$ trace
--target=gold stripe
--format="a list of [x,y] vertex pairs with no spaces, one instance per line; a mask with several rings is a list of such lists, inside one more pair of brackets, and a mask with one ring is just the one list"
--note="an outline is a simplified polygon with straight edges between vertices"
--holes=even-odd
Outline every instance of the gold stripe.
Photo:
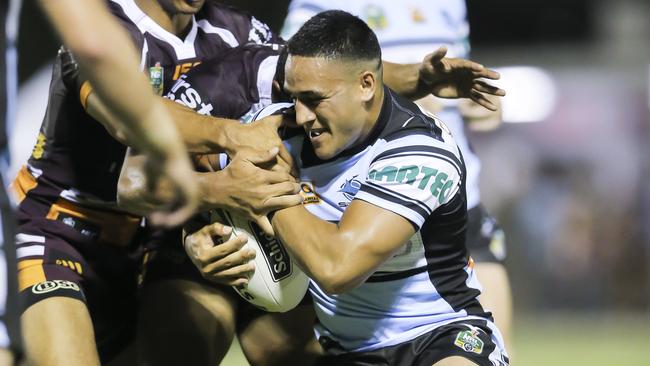
[[43,259],[35,259],[33,260],[26,260],[18,262],[18,277],[19,291],[22,291],[27,288],[41,282],[46,281],[46,279],[42,263],[43,263]]
[[26,197],[27,193],[36,187],[38,183],[34,177],[28,171],[26,166],[22,166],[13,182],[9,186],[10,190],[14,192],[19,203]]
[[93,91],[92,87],[88,81],[84,81],[82,85],[81,86],[79,94],[80,94],[80,102],[84,109],[86,109],[87,105],[87,100],[89,96]]

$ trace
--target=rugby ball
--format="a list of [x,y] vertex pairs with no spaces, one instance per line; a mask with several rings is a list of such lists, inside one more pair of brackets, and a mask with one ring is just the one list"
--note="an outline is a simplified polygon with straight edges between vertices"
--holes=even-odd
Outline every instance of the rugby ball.
[[280,241],[275,237],[265,234],[256,223],[248,220],[242,216],[223,210],[212,210],[211,215],[211,222],[217,221],[233,228],[231,236],[248,235],[248,241],[244,247],[254,248],[256,255],[254,260],[255,270],[247,285],[239,286],[233,286],[234,290],[245,300],[263,310],[270,312],[286,312],[297,306],[306,294],[310,280],[298,267]]

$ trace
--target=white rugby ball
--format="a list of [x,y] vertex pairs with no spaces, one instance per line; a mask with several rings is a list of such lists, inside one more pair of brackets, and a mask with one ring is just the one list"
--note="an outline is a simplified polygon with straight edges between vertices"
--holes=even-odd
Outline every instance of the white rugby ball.
[[243,234],[248,235],[248,241],[245,246],[255,249],[256,255],[254,260],[255,270],[247,285],[233,287],[238,294],[250,303],[265,311],[272,312],[286,312],[297,306],[306,294],[310,280],[298,267],[280,241],[274,237],[264,233],[256,223],[252,222],[241,216],[224,210],[212,210],[211,215],[211,222],[217,221],[232,228],[232,235],[237,236]]

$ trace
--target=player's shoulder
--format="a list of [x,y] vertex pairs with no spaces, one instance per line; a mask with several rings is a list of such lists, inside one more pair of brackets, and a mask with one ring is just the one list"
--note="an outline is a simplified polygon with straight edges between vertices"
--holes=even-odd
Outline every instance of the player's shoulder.
[[257,19],[250,13],[244,10],[212,0],[207,0],[202,8],[196,15],[197,22],[208,22],[210,25],[228,30],[236,37],[240,44],[245,44],[250,42],[259,43],[266,43],[274,40],[275,37],[269,26]]
[[425,140],[432,140],[441,143],[452,142],[453,138],[450,131],[444,123],[436,116],[422,109],[414,102],[399,95],[387,87],[385,95],[386,100],[381,113],[380,119],[385,119],[385,126],[380,134],[380,138],[388,142],[400,139],[406,137]]
[[372,163],[382,160],[395,159],[406,162],[419,162],[431,159],[445,161],[453,166],[454,170],[461,172],[464,166],[459,149],[448,128],[441,120],[429,113],[424,111],[412,101],[406,99],[387,89],[386,97],[387,99],[382,109],[382,115],[379,122],[385,124],[372,150]]
[[230,5],[211,0],[206,0],[204,5],[197,14],[197,18],[202,19],[218,20],[223,21],[230,19],[248,21],[251,19],[252,15],[248,12]]
[[107,2],[109,11],[127,31],[137,45],[143,42],[144,36],[136,23],[143,13],[137,7],[135,3],[123,0],[111,0]]

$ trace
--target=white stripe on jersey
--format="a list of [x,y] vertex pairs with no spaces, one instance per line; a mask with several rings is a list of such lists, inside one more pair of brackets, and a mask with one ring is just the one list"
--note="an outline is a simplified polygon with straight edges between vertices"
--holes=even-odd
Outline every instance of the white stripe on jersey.
[[27,246],[17,247],[16,251],[18,259],[31,256],[42,256],[44,255],[45,247],[44,245],[33,245],[31,246]]
[[15,238],[15,241],[16,245],[21,245],[27,243],[45,243],[45,236],[27,234],[23,233],[18,233]]
[[148,51],[148,43],[146,39],[144,39],[141,55],[140,68],[141,71],[145,71],[146,63],[146,58]]
[[175,35],[165,30],[142,11],[134,1],[124,0],[110,0],[121,6],[124,12],[127,16],[138,28],[143,34],[147,33],[167,43],[172,46],[179,60],[197,57],[194,45],[198,26],[193,15],[191,29],[183,41]]
[[232,47],[238,47],[239,43],[233,34],[227,29],[219,27],[214,26],[205,19],[202,19],[197,22],[199,27],[206,33],[217,34],[228,44]]

